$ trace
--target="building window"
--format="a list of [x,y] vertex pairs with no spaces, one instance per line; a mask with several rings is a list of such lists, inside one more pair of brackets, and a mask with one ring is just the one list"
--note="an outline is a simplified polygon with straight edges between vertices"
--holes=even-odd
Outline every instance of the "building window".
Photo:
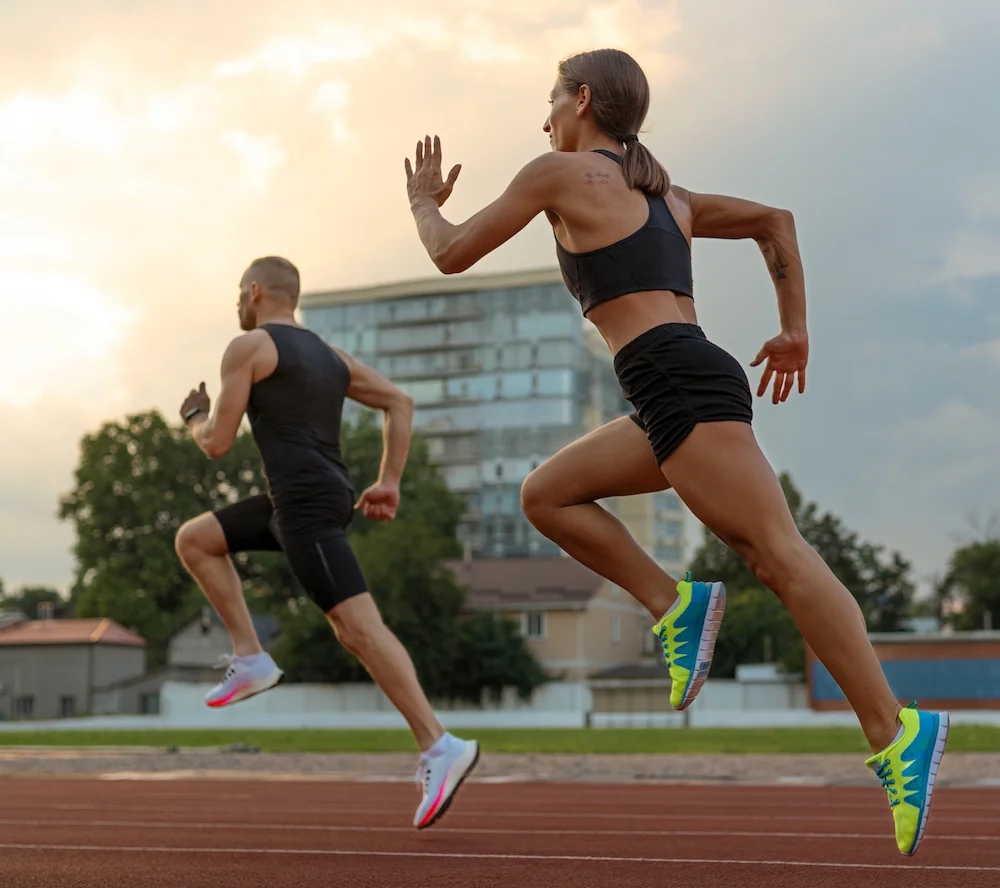
[[658,543],[655,548],[655,556],[656,560],[671,563],[679,562],[681,557],[681,547],[678,545],[664,544]]
[[668,542],[676,542],[680,540],[683,533],[683,529],[680,521],[657,519],[655,526],[657,536]]
[[621,631],[620,616],[617,614],[611,614],[611,643],[619,643],[621,639]]
[[545,634],[545,612],[530,612],[523,615],[522,620],[522,634],[528,638],[542,638]]
[[60,697],[60,718],[70,718],[74,717],[76,713],[75,708],[75,697],[70,695],[64,695]]
[[682,513],[682,504],[676,492],[672,491],[666,491],[655,494],[655,507],[658,512]]
[[146,715],[159,714],[160,708],[160,696],[158,691],[142,693],[139,698],[139,714]]
[[27,695],[16,698],[15,707],[15,711],[18,718],[28,718],[32,717],[34,709],[34,699],[32,695]]

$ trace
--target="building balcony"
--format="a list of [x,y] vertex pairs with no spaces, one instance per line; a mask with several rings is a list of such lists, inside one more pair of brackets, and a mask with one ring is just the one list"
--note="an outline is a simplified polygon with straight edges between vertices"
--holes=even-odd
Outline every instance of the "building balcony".
[[410,381],[433,380],[467,376],[485,372],[482,363],[476,363],[465,368],[435,371],[403,372],[394,372],[392,376],[393,380]]
[[381,330],[394,327],[411,327],[446,322],[474,321],[481,320],[487,313],[482,309],[465,309],[418,317],[376,320],[375,327]]
[[482,341],[477,339],[464,339],[452,341],[440,341],[429,344],[409,344],[395,348],[378,347],[375,354],[377,358],[394,356],[404,354],[435,352],[443,350],[451,350],[475,348],[482,345]]

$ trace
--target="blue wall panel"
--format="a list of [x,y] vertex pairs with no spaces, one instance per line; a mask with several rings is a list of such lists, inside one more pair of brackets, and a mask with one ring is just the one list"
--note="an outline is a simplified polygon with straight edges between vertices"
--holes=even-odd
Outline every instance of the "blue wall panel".
[[[900,698],[946,700],[1000,700],[1000,659],[945,659],[941,660],[895,660],[883,662],[882,666],[893,692]],[[818,662],[814,662],[812,671],[813,697],[816,701],[843,701],[845,697],[824,666]]]

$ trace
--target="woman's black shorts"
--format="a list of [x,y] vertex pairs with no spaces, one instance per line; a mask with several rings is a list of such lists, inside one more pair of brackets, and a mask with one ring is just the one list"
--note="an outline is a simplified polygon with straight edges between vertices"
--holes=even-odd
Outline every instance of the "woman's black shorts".
[[266,494],[261,494],[219,509],[213,513],[219,521],[230,553],[254,551],[283,551],[294,575],[308,596],[326,613],[346,599],[367,591],[367,584],[359,564],[342,528],[330,528],[317,533],[282,533],[270,497]]
[[652,328],[624,346],[615,356],[614,367],[625,396],[636,410],[630,417],[647,433],[658,465],[671,455],[698,423],[725,421],[752,422],[752,396],[747,377],[738,361],[721,348],[708,341],[699,325],[671,323]]

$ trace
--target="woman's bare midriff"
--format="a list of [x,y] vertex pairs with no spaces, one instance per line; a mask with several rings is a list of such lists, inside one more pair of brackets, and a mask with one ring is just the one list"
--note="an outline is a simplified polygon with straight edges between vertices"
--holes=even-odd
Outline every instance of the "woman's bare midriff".
[[693,300],[689,297],[675,294],[671,291],[648,291],[628,294],[596,306],[589,311],[587,317],[599,331],[614,356],[625,345],[652,328],[669,323],[698,324]]

